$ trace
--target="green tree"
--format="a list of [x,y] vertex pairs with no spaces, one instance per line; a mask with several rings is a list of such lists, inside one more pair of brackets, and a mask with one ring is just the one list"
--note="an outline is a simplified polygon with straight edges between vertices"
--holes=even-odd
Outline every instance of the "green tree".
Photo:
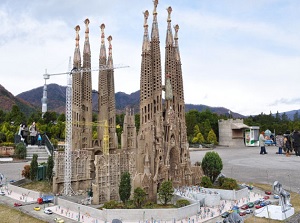
[[133,198],[135,206],[137,207],[135,208],[141,208],[146,199],[147,194],[146,193],[141,187],[137,187],[134,191],[134,198]]
[[125,205],[126,201],[130,198],[131,189],[130,174],[129,172],[125,172],[121,175],[121,179],[119,187],[119,194],[120,198]]
[[203,136],[201,132],[200,132],[192,139],[192,143],[203,143],[205,141]]
[[26,157],[26,147],[23,142],[21,142],[17,144],[15,149],[14,153],[16,157],[16,158],[21,159],[25,159]]
[[30,179],[34,181],[36,180],[37,176],[38,167],[38,163],[37,158],[38,160],[38,156],[37,154],[33,154],[33,156],[30,166]]
[[212,188],[213,186],[213,185],[209,177],[207,176],[203,176],[201,179],[200,186],[207,188]]
[[218,175],[220,174],[223,167],[222,161],[218,153],[217,153],[213,151],[211,152],[207,152],[203,158],[201,163],[204,174],[209,177],[212,183],[214,183]]
[[164,204],[162,205],[167,205],[168,202],[171,201],[172,197],[173,197],[174,189],[172,183],[172,181],[164,181],[159,188],[158,193],[159,200]]
[[211,129],[208,134],[207,138],[207,142],[210,143],[214,143],[212,144],[217,145],[218,144],[216,135],[213,130],[214,129]]
[[54,163],[53,156],[49,156],[47,162],[47,178],[50,182],[52,181],[53,173]]

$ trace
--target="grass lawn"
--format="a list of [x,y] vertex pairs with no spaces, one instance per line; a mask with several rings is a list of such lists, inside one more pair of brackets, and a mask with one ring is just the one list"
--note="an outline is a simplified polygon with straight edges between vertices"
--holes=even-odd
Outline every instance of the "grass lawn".
[[[252,216],[245,220],[245,223],[254,223],[252,222],[259,223],[278,223],[283,221],[269,219],[256,217]],[[291,203],[293,206],[296,214],[300,212],[300,195],[296,193],[292,192],[290,192],[291,198]],[[256,187],[264,191],[272,191],[272,187],[271,185],[259,184],[252,184]]]
[[19,187],[25,188],[31,190],[38,191],[44,193],[52,193],[52,184],[49,183],[49,181],[33,181],[35,182],[30,182],[22,185]]
[[25,214],[17,209],[16,209],[0,204],[0,215],[1,223],[6,223],[21,222],[25,223],[26,222],[35,223],[39,223],[46,222],[32,217],[29,215]]

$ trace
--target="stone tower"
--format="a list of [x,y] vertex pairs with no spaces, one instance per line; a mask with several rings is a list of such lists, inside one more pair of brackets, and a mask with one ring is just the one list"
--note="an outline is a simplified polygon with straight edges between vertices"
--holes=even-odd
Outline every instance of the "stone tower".
[[[98,129],[98,137],[100,145],[103,149],[103,140],[105,128],[104,126],[107,121],[109,132],[109,146],[110,150],[116,149],[118,144],[116,132],[115,107],[115,98],[114,75],[114,70],[99,70],[98,89],[99,94],[98,103],[99,108],[98,119],[99,124]],[[105,25],[103,24],[100,26],[101,30],[101,42],[99,60],[99,67],[113,67],[112,48],[112,43],[111,45],[112,37],[110,36],[108,37],[109,45],[109,52],[108,59],[106,54],[105,39],[105,32],[104,34]]]
[[[81,98],[82,92],[82,88],[81,73],[79,72],[74,72],[72,76],[72,130],[72,150],[77,150],[81,148],[82,135],[81,134],[81,126],[80,126],[82,114],[82,96]],[[76,39],[75,37],[76,42],[73,61],[73,66],[75,70],[81,68],[81,57],[79,43],[80,38],[79,35],[80,27],[78,24],[75,28],[76,32]]]
[[[142,55],[140,85],[140,128],[138,136],[137,169],[138,174],[134,178],[134,187],[139,186],[145,189],[149,195],[149,199],[156,200],[157,190],[162,182],[166,180],[172,180],[173,186],[188,185],[192,183],[192,174],[186,134],[186,129],[184,111],[184,105],[183,88],[181,66],[178,45],[178,25],[175,31],[175,40],[173,37],[171,26],[171,16],[172,8],[168,7],[167,33],[165,47],[165,86],[162,85],[162,81],[160,44],[157,17],[157,10],[158,1],[154,0],[153,20],[151,34],[151,40],[149,40],[148,27],[147,23],[149,14],[147,10],[144,14],[144,34],[142,48]],[[162,91],[165,91],[165,99],[163,104],[162,97]]]
[[92,87],[91,70],[90,72],[91,66],[91,55],[89,39],[89,28],[88,26],[90,22],[88,18],[84,22],[86,27],[85,32],[85,39],[83,51],[83,68],[89,69],[89,71],[84,71],[83,69],[82,76],[82,121],[80,125],[82,129],[82,144],[81,148],[91,148],[92,146]]

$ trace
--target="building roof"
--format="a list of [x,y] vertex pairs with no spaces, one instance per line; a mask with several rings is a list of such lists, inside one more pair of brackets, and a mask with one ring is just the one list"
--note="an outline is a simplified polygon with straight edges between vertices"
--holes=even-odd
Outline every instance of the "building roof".
[[251,128],[243,123],[231,123],[231,129],[248,129]]

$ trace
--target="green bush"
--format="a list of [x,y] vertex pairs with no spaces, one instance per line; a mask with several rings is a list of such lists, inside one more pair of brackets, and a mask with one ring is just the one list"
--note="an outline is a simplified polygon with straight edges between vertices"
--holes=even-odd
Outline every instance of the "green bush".
[[114,200],[110,200],[112,201],[109,201],[105,203],[104,204],[102,208],[109,209],[114,209],[118,207],[119,205],[120,204],[116,201]]
[[212,188],[213,186],[213,185],[209,177],[205,176],[203,176],[201,180],[200,186],[207,188]]
[[235,179],[229,178],[224,178],[223,183],[222,181],[221,189],[231,190],[236,189],[234,190],[238,189],[238,185]]
[[145,208],[150,209],[154,208],[154,203],[150,201],[148,201],[142,206]]
[[176,201],[176,207],[179,207],[177,208],[182,207],[189,205],[190,203],[188,200],[184,199],[180,199]]
[[17,144],[15,149],[15,153],[14,153],[16,157],[16,158],[21,159],[25,159],[26,157],[26,145],[25,147],[24,143],[21,142]]

